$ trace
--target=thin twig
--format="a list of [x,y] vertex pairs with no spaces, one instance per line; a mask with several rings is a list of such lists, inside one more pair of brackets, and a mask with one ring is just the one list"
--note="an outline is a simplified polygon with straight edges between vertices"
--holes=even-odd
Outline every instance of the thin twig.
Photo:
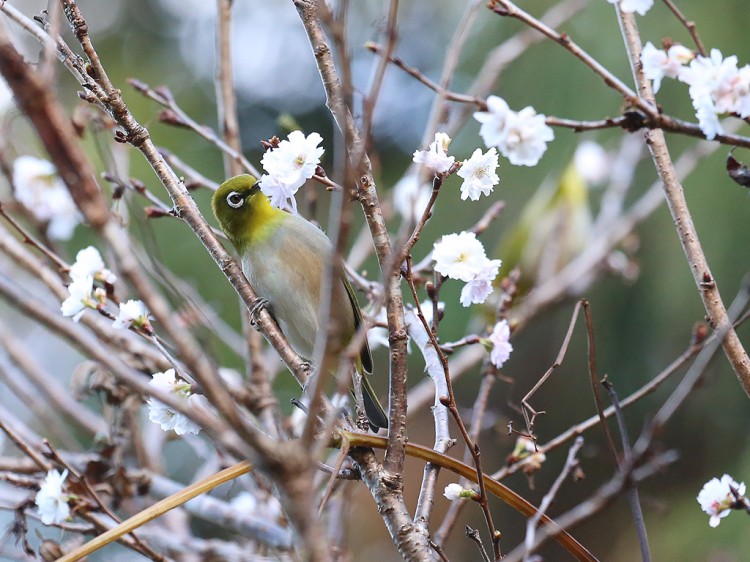
[[524,543],[526,551],[524,555],[524,562],[528,561],[533,550],[533,545],[538,523],[542,515],[547,511],[557,495],[561,486],[572,470],[576,468],[579,464],[577,456],[584,443],[583,438],[579,436],[569,450],[565,464],[563,468],[548,492],[543,498],[540,504],[538,513],[527,521],[526,530],[526,535]]
[[687,30],[693,40],[697,49],[701,56],[707,56],[707,52],[698,34],[695,22],[688,20],[672,0],[663,0],[665,4]]
[[[651,558],[649,544],[642,510],[637,487],[634,483],[628,490],[628,498],[637,534],[643,562],[650,562]],[[630,443],[624,417],[616,391],[613,384],[608,380],[603,380],[602,384],[608,392],[614,409],[623,448],[623,454],[625,462],[629,462],[629,458],[632,454]]]

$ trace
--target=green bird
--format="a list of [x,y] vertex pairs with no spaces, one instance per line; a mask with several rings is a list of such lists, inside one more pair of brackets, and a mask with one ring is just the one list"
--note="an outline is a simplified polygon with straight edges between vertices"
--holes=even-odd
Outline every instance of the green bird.
[[[332,243],[321,230],[304,219],[272,206],[267,196],[262,193],[257,179],[249,175],[239,175],[224,182],[212,196],[212,209],[222,229],[240,257],[243,271],[259,296],[267,301],[269,310],[294,350],[302,357],[311,359],[319,327],[318,314],[325,268],[333,251]],[[334,332],[330,339],[331,352],[337,355],[350,341],[363,321],[362,314],[352,287],[346,277],[342,263],[335,263],[331,310]],[[366,376],[362,376],[362,388],[366,415],[373,430],[388,427],[387,417]],[[364,375],[372,374],[373,362],[366,338],[356,362],[357,371]]]

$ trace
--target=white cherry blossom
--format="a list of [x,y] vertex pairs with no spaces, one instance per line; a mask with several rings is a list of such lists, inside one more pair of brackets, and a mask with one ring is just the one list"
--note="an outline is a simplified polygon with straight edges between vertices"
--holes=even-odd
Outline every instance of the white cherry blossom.
[[93,294],[93,277],[89,275],[83,277],[75,278],[68,287],[69,295],[61,304],[61,311],[64,316],[71,317],[76,322],[78,322],[87,308],[96,308],[97,303]]
[[721,479],[713,478],[705,484],[696,498],[704,512],[710,515],[709,524],[712,527],[717,527],[722,519],[731,513],[731,507],[735,502],[735,497],[731,490],[734,489],[738,496],[743,497],[746,490],[745,484],[734,481],[731,476],[724,474]]
[[512,113],[509,117],[507,125],[507,133],[505,139],[498,147],[501,153],[514,165],[535,166],[539,161],[547,148],[547,143],[554,140],[554,132],[545,122],[545,116],[537,113],[532,107],[528,106],[517,113]]
[[145,304],[141,300],[131,300],[119,304],[119,314],[111,326],[116,329],[128,329],[135,326],[138,329],[150,330],[149,313]]
[[484,247],[473,232],[460,232],[462,233],[445,235],[440,241],[434,244],[433,253],[433,260],[435,260],[435,270],[442,275],[454,279],[462,280],[466,282],[471,281],[484,266],[486,262],[486,256]]
[[[150,398],[147,402],[149,410],[149,420],[159,425],[164,432],[172,430],[178,435],[183,435],[187,433],[199,434],[201,427],[183,414],[173,410],[167,405],[154,398]],[[149,384],[164,392],[172,394],[185,401],[186,405],[192,408],[199,407],[199,395],[192,394],[190,384],[176,378],[175,369],[170,369],[164,372],[154,373]]]
[[478,201],[481,195],[489,195],[499,180],[496,170],[498,166],[498,155],[496,150],[493,146],[484,154],[481,149],[477,148],[468,160],[464,161],[457,173],[458,176],[464,179],[460,188],[462,200],[470,199],[473,201]]
[[97,280],[112,284],[116,283],[117,277],[110,270],[106,268],[103,260],[98,250],[92,246],[88,246],[77,253],[75,262],[71,266],[69,274],[72,279],[90,276]]
[[439,132],[435,134],[435,139],[430,145],[428,150],[424,151],[415,151],[413,155],[413,162],[420,163],[437,174],[447,172],[455,162],[455,158],[448,155],[448,147],[451,141],[450,137],[445,133]]
[[296,214],[297,207],[294,196],[305,181],[313,176],[324,152],[323,148],[318,146],[323,140],[320,134],[314,132],[306,137],[301,131],[293,131],[288,136],[288,140],[282,140],[277,147],[266,152],[262,158],[261,163],[266,173],[260,179],[260,190],[271,199],[271,203],[278,207],[283,207],[288,203]]
[[59,524],[70,518],[70,508],[68,504],[69,496],[63,492],[63,486],[69,472],[65,470],[61,473],[56,470],[52,470],[47,473],[45,479],[35,497],[35,503],[38,509],[41,520],[45,525]]

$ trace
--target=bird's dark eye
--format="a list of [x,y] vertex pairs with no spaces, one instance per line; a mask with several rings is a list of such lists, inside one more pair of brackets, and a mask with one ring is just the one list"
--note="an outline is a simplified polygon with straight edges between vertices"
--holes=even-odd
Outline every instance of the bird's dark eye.
[[227,196],[226,200],[230,207],[237,209],[237,208],[241,207],[244,202],[244,199],[240,193],[233,191]]

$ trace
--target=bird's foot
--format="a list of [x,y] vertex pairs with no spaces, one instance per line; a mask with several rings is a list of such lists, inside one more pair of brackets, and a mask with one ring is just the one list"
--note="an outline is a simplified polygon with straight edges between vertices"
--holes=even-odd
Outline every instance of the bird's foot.
[[263,309],[268,309],[269,305],[269,301],[264,298],[257,298],[251,306],[249,310],[250,322],[253,327],[257,328],[258,323],[259,319],[259,315]]

